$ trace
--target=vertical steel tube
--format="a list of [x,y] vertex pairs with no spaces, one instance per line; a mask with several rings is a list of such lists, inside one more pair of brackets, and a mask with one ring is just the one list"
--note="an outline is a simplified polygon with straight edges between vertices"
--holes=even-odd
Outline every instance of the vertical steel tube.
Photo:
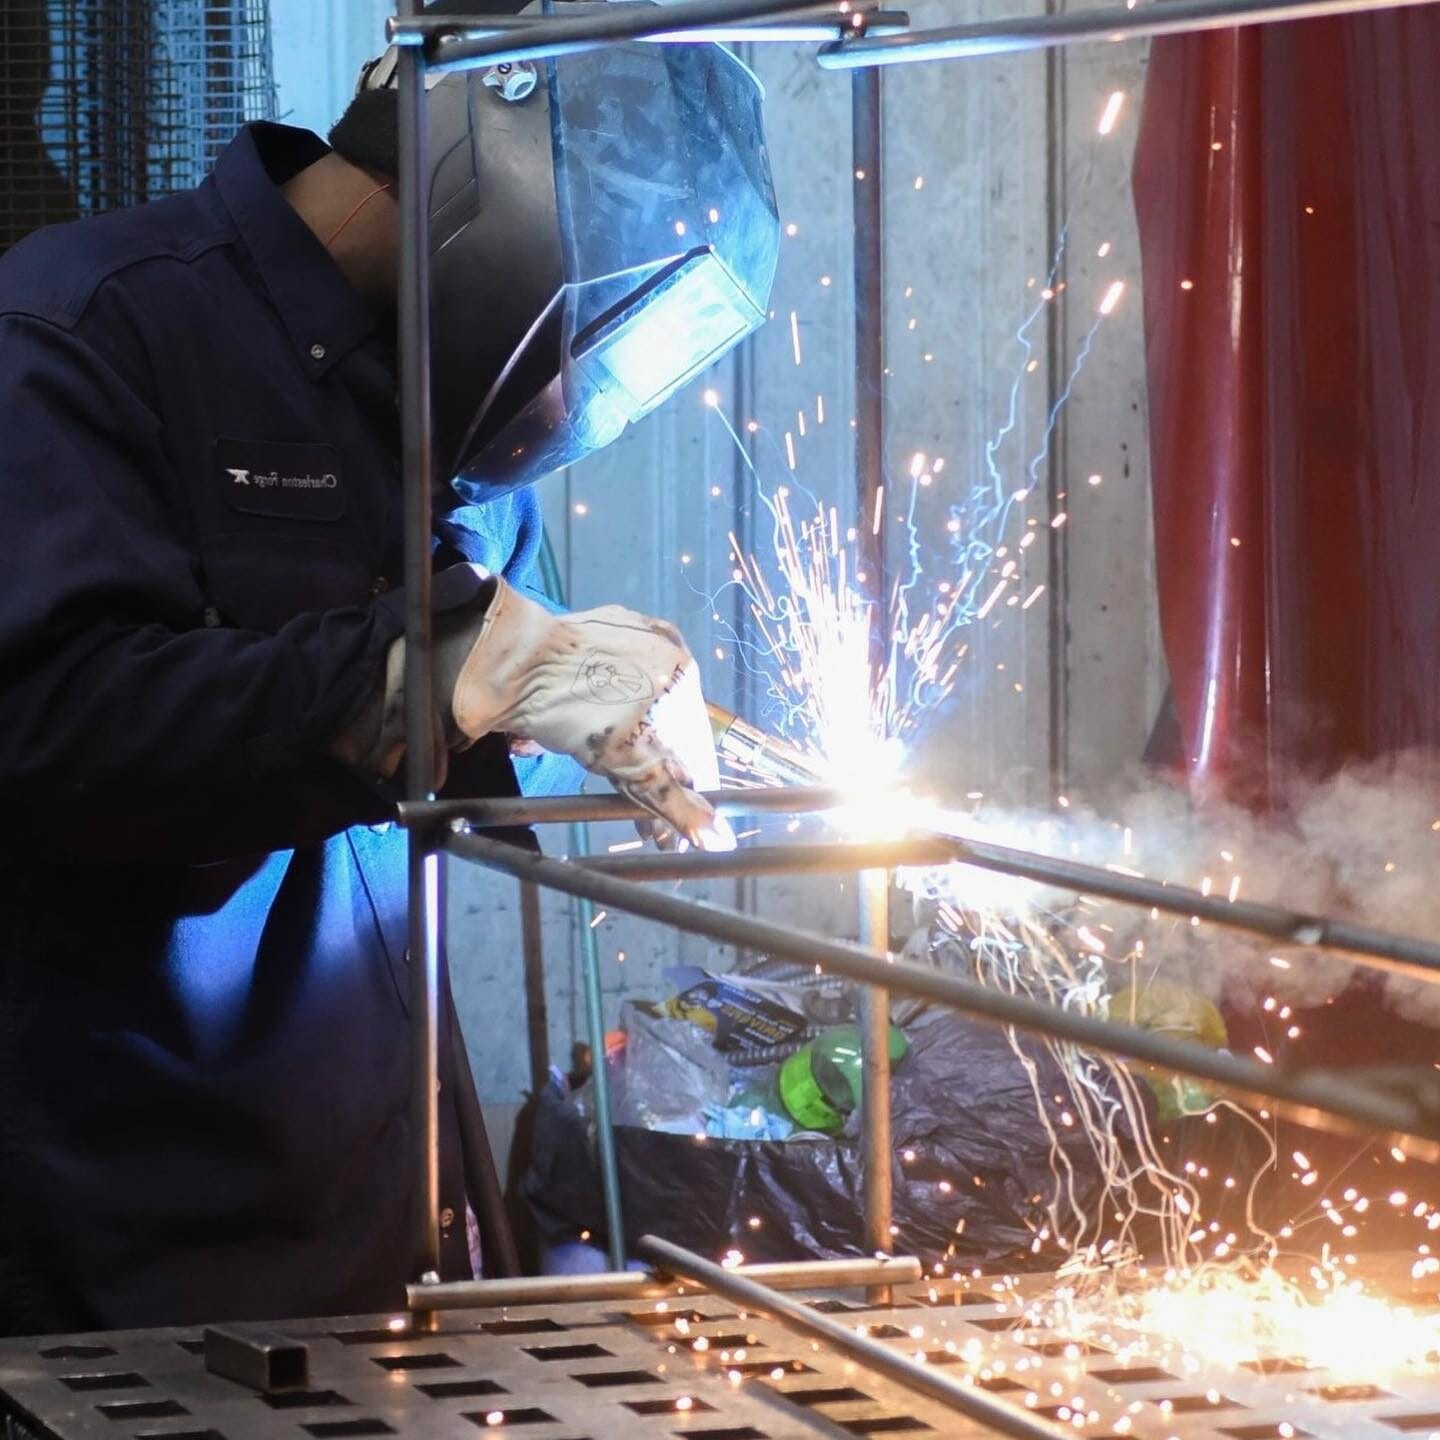
[[[429,318],[429,275],[424,60],[420,47],[405,47],[398,57],[398,123],[400,248],[398,286],[400,393],[404,500],[406,796],[412,800],[430,797],[435,775],[431,638],[431,514],[432,472]],[[433,827],[421,826],[410,831],[408,865],[410,1016],[412,1045],[411,1126],[416,1171],[413,1203],[412,1266],[422,1281],[439,1273],[439,1147],[438,1022],[439,856]],[[400,13],[407,17],[421,13],[421,0],[401,0]]]
[[541,902],[538,886],[521,881],[518,886],[531,1089],[537,1097],[548,1083],[550,1066],[549,1028]]
[[[607,1251],[611,1270],[618,1272],[626,1269],[626,1249],[621,1202],[618,1160],[607,1068],[601,972],[594,906],[588,899],[577,898],[577,914],[579,922],[587,1027],[592,1057],[592,1083],[594,1091],[597,1148],[600,1166],[607,1235]],[[571,853],[577,856],[588,853],[588,826],[576,822],[570,826]]]
[[[856,386],[855,401],[857,577],[871,606],[872,673],[878,676],[884,664],[889,590],[885,536],[885,390],[882,124],[882,79],[879,69],[852,75],[852,123],[855,343]],[[877,1252],[891,1251],[892,1197],[890,1125],[889,996],[884,990],[866,988],[861,1003],[863,1098],[862,1102],[865,1227],[868,1247]],[[876,869],[860,876],[860,929],[862,942],[883,953],[888,951],[888,872]],[[887,1297],[879,1292],[873,1297],[882,1303]]]
[[[862,1057],[863,1197],[867,1249],[873,1253],[893,1253],[893,1191],[889,1037],[889,991],[866,986],[861,995],[860,1010]],[[889,872],[882,868],[863,872],[860,877],[861,942],[881,955],[889,952]],[[891,1296],[889,1286],[879,1286],[869,1292],[873,1303],[890,1304]]]
[[876,665],[884,658],[879,648],[884,628],[878,623],[888,592],[884,535],[885,354],[884,349],[882,118],[882,78],[878,72],[856,72],[852,77],[852,196],[854,240],[856,519],[858,546],[857,571],[866,577],[860,582],[875,609]]
[[[1045,468],[1046,513],[1050,523],[1046,529],[1047,709],[1049,793],[1045,800],[1051,804],[1069,788],[1069,570],[1069,527],[1057,521],[1067,508],[1068,411],[1057,404],[1065,388],[1068,365],[1067,307],[1058,303],[1047,307],[1045,325],[1046,405],[1055,420]],[[1067,51],[1053,49],[1046,52],[1046,254],[1052,267],[1063,252],[1068,215],[1065,134]],[[1067,0],[1046,0],[1046,16],[1062,15]]]
[[452,1058],[451,1066],[466,1192],[478,1222],[485,1273],[495,1277],[512,1278],[523,1274],[516,1242],[505,1203],[504,1190],[470,1064],[464,1033],[451,995],[446,996]]
[[[755,553],[756,508],[751,482],[753,441],[746,430],[740,443],[731,448],[731,527],[744,553]],[[740,344],[731,352],[732,412],[736,417],[755,414],[756,368],[749,345]],[[730,627],[743,646],[755,643],[757,627],[745,586],[732,585]],[[735,714],[743,716],[755,713],[755,680],[748,665],[737,664],[729,668],[733,684],[731,701]],[[736,909],[753,912],[757,907],[758,884],[754,877],[737,877],[734,882],[733,903]],[[736,52],[742,63],[753,66],[757,60],[750,46],[740,46]],[[746,968],[751,958],[747,951],[736,951],[733,964],[738,971]]]

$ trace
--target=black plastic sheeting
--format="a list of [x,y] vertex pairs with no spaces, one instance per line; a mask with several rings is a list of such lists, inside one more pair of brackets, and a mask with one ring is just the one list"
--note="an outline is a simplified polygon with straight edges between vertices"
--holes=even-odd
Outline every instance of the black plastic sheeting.
[[[1026,1257],[1055,1187],[1049,1138],[1038,1120],[1036,1090],[1004,1032],[943,1010],[924,1010],[904,1028],[912,1049],[892,1077],[894,1216],[899,1248],[932,1260],[948,1253],[975,1262]],[[866,1255],[857,1116],[844,1136],[779,1142],[731,1141],[616,1127],[627,1243],[650,1232],[709,1255],[736,1248],[753,1262]],[[542,1234],[553,1243],[572,1241],[585,1230],[598,1245],[605,1233],[602,1194],[582,1096],[566,1098],[551,1089],[540,1098],[532,1164],[522,1183]],[[1064,1129],[1062,1142],[1074,1168],[1076,1194],[1086,1201],[1100,1188],[1097,1166],[1082,1134]],[[1059,1068],[1040,1045],[1021,1041],[1037,1068],[1041,1096],[1069,1093]]]

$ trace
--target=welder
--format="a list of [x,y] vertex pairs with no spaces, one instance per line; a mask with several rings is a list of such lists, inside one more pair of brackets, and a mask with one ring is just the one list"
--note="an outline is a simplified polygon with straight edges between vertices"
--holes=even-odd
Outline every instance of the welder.
[[[195,192],[32,235],[0,264],[0,785],[7,821],[0,881],[0,1332],[29,1333],[398,1308],[412,1268],[404,833],[389,824],[405,739],[398,717],[405,668],[395,347],[398,242],[394,56],[372,67],[328,147],[311,133],[265,123],[243,129]],[[725,844],[724,829],[697,793],[715,758],[693,659],[672,626],[616,607],[558,616],[534,585],[541,524],[530,482],[599,448],[762,322],[779,235],[754,77],[722,48],[633,45],[524,68],[448,74],[428,91],[436,493],[436,708],[445,795],[517,794],[512,749],[569,788],[585,769],[610,779],[691,844]],[[470,1274],[452,1055],[442,1044],[442,1271]]]

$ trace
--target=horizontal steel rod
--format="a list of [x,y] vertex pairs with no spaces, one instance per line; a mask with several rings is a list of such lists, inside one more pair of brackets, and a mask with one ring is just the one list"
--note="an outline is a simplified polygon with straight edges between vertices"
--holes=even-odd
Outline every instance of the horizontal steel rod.
[[1345,952],[1372,967],[1433,981],[1440,977],[1440,944],[1336,918],[1299,912],[1264,903],[1228,898],[1091,865],[956,836],[953,841],[956,862],[1034,881],[1040,884],[1205,921],[1288,944]]
[[[675,1295],[677,1278],[662,1269],[459,1282],[408,1286],[407,1299],[411,1309],[444,1310],[580,1303],[604,1300],[642,1300]],[[741,1273],[774,1288],[815,1290],[859,1288],[880,1283],[900,1284],[917,1283],[923,1277],[920,1262],[911,1256],[747,1265],[739,1267]]]
[[[910,23],[907,11],[857,7],[842,16],[834,4],[816,4],[784,21],[754,20],[681,31],[670,30],[636,38],[649,43],[823,43],[856,28],[854,15],[861,14],[865,34],[886,35],[904,33]],[[464,40],[519,34],[537,25],[535,16],[506,15],[475,17],[478,23],[458,23],[449,16],[426,16],[407,20],[393,18],[387,22],[387,36],[393,44],[420,45],[431,39]],[[574,17],[548,16],[560,25],[574,24]],[[449,59],[443,44],[436,49],[435,59]],[[467,62],[473,64],[497,62],[487,60]]]
[[922,835],[894,841],[763,846],[745,846],[729,852],[687,851],[682,853],[650,851],[642,853],[573,857],[584,868],[632,881],[674,881],[709,878],[734,878],[754,875],[855,873],[862,870],[944,865],[954,859],[954,842],[944,835]]
[[[449,70],[558,57],[615,44],[661,37],[681,38],[682,32],[731,26],[804,12],[814,15],[817,10],[815,0],[679,0],[670,4],[650,6],[603,6],[583,16],[538,18],[520,30],[453,40],[437,39],[426,44],[427,68],[441,72]],[[831,7],[839,25],[848,22],[838,3]],[[692,38],[708,39],[709,34]]]
[[445,841],[448,852],[543,886],[586,897],[612,909],[634,914],[719,942],[823,968],[856,981],[949,1006],[988,1021],[1152,1065],[1215,1085],[1257,1104],[1273,1104],[1301,1123],[1320,1126],[1332,1120],[1427,1142],[1422,1150],[1409,1145],[1410,1154],[1440,1156],[1440,1118],[1409,1096],[1378,1091],[1335,1073],[1316,1070],[1294,1073],[1185,1040],[1054,1007],[1028,997],[987,987],[976,981],[884,957],[847,942],[832,940],[721,907],[682,898],[474,834],[453,834]]
[[1023,1440],[1056,1440],[1077,1433],[1069,1427],[1060,1427],[1020,1407],[998,1400],[977,1385],[964,1383],[937,1366],[922,1363],[859,1330],[760,1283],[737,1270],[725,1268],[658,1237],[649,1234],[638,1241],[639,1253],[658,1267],[702,1286],[705,1290],[770,1319],[800,1337],[824,1344],[827,1348],[905,1388],[981,1423],[986,1430]]
[[[859,33],[853,13],[843,21],[838,17],[828,22],[799,20],[792,22],[775,21],[712,25],[680,31],[669,30],[638,38],[641,42],[666,45],[716,43],[827,43],[836,40],[841,33]],[[904,34],[908,28],[908,16],[903,12],[885,12],[877,14],[865,24],[864,33],[886,35]]]
[[[517,828],[540,824],[645,819],[649,811],[618,794],[574,795],[575,796],[454,800],[425,802],[403,802],[397,807],[400,824],[464,822],[474,828]],[[823,787],[727,788],[707,793],[705,797],[719,812],[729,815],[800,814],[823,812],[841,807],[845,800],[839,791]]]
[[1029,16],[912,31],[897,36],[837,40],[821,48],[817,57],[822,68],[841,70],[935,60],[975,58],[1057,47],[1089,41],[1113,41],[1361,13],[1433,3],[1437,0],[1170,0],[1139,9],[1108,8]]
[[[389,42],[398,45],[420,45],[432,38],[447,36],[469,39],[527,30],[541,23],[552,23],[557,30],[579,23],[586,15],[554,14],[542,17],[520,14],[477,14],[472,15],[428,14],[411,17],[392,16],[386,20],[386,35]],[[838,24],[850,24],[852,16],[858,13],[868,22],[871,17],[882,15],[893,22],[907,19],[904,11],[885,10],[873,3],[852,5],[847,11],[831,0],[808,0],[807,4],[786,12],[791,23],[822,19],[827,20],[827,28],[833,31]],[[764,16],[743,23],[764,26]],[[706,10],[711,7],[713,0],[706,0]]]
[[890,842],[813,844],[744,847],[731,852],[703,852],[628,854],[587,858],[580,863],[599,872],[637,881],[704,879],[764,874],[846,873],[874,867],[935,866],[954,862],[1029,880],[1039,884],[1210,923],[1291,945],[1342,952],[1367,967],[1440,983],[1440,944],[1334,917],[1298,912],[1269,904],[1228,898],[1080,862],[959,837],[928,833]]

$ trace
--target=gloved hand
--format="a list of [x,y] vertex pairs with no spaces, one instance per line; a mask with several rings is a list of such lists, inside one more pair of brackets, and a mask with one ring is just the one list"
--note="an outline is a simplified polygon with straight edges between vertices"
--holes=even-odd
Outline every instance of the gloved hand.
[[[707,849],[732,849],[736,841],[729,827],[695,791],[719,786],[713,738],[694,660],[674,626],[617,606],[557,617],[478,566],[458,565],[437,574],[432,585],[437,789],[443,784],[448,752],[463,749],[486,732],[506,732],[516,753],[543,749],[569,754],[655,815],[657,843],[675,844],[678,836]],[[403,690],[406,642],[394,640],[376,685],[329,744],[332,755],[357,768],[389,779],[397,772],[404,754]],[[392,591],[379,603],[400,611],[404,592]]]
[[718,783],[718,767],[695,662],[675,627],[616,605],[568,615],[553,615],[497,577],[484,615],[454,611],[436,617],[436,699],[443,716],[447,709],[459,734],[472,740],[496,730],[555,752],[568,753],[692,843],[708,849],[733,849],[735,839],[727,823],[695,791]]

